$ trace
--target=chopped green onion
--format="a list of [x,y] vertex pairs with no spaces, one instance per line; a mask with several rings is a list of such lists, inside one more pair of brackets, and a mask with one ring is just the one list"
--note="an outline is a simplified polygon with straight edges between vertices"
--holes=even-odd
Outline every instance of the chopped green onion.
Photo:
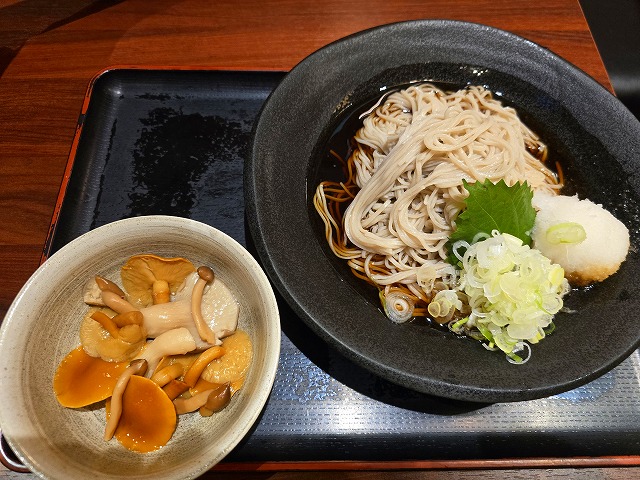
[[[507,361],[514,364],[524,364],[530,359],[531,355],[531,348],[529,344],[521,341],[516,344],[511,352],[506,353]],[[524,358],[516,354],[515,352],[519,352],[522,351],[526,351],[526,355]]]
[[548,228],[546,232],[546,240],[551,244],[557,245],[562,244],[572,245],[582,243],[586,238],[586,232],[584,228],[581,224],[573,222],[566,222],[564,223],[557,224]]
[[547,327],[543,329],[546,335],[549,335],[555,331],[556,326],[554,322],[552,321]]
[[413,316],[414,308],[414,301],[407,295],[403,293],[395,291],[391,291],[385,296],[382,290],[380,292],[380,296],[385,313],[390,320],[396,323],[403,323],[409,320]]
[[483,325],[479,324],[477,326],[478,329],[482,334],[489,342],[494,343],[494,339],[492,334],[488,328]]
[[468,322],[469,318],[468,316],[464,318],[460,320],[459,320],[449,326],[452,331],[455,331],[462,327],[462,326]]

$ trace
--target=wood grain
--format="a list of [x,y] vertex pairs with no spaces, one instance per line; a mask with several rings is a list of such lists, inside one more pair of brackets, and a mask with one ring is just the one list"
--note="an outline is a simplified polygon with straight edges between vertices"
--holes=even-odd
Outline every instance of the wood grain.
[[[37,267],[47,234],[85,92],[90,79],[105,67],[127,65],[188,66],[252,70],[288,70],[316,49],[354,32],[391,22],[427,18],[444,18],[477,22],[508,30],[544,46],[579,67],[610,90],[610,84],[577,0],[434,0],[428,1],[406,0],[314,0],[232,0],[141,0],[111,1],[69,0],[63,3],[40,0],[0,1],[0,228],[0,272],[4,280],[0,295],[0,317],[5,313],[16,294]],[[461,471],[430,470],[395,473],[375,471],[358,472],[254,473],[216,472],[211,478],[424,478],[571,478],[578,469],[490,469]],[[579,471],[587,478],[631,478],[640,474],[637,468],[592,468]],[[0,478],[33,478],[29,475],[17,475],[0,466]]]

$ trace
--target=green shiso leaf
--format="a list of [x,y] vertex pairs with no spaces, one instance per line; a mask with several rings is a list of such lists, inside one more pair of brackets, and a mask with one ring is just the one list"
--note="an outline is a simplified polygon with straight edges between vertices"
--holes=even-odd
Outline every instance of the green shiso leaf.
[[451,235],[447,244],[450,263],[455,265],[459,262],[452,252],[452,247],[455,242],[462,240],[471,244],[480,232],[490,236],[492,231],[496,230],[501,233],[508,233],[522,240],[525,245],[531,245],[531,238],[530,234],[534,224],[536,213],[532,205],[533,192],[527,183],[519,183],[509,186],[502,180],[495,184],[488,180],[484,182],[468,183],[464,180],[464,186],[469,193],[466,202],[466,208],[456,219],[456,229]]

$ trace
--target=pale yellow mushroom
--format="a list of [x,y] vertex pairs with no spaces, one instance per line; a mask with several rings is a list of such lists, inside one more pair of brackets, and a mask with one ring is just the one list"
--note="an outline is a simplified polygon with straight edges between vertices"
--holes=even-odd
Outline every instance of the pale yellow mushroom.
[[170,289],[169,284],[166,280],[156,280],[152,285],[152,292],[153,304],[157,304],[166,303],[170,302],[171,298],[171,293]]
[[145,344],[146,336],[143,326],[135,324],[125,325],[121,327],[109,316],[114,314],[109,310],[100,310],[90,309],[82,321],[79,334],[82,346],[87,354],[94,357],[98,357],[108,362],[127,362],[133,359]]
[[154,304],[169,303],[172,294],[178,290],[187,276],[196,270],[194,266],[189,260],[182,258],[166,258],[151,254],[142,254],[130,257],[126,263],[121,269],[121,275],[122,283],[128,299],[133,305],[141,308]]

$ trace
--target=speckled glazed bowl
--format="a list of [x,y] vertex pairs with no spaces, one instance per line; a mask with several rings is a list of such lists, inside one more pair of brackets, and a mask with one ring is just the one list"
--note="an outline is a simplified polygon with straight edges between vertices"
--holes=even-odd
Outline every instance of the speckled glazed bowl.
[[[183,218],[160,216],[147,216],[118,221],[96,229],[74,240],[49,258],[34,274],[19,293],[4,319],[0,333],[0,429],[19,458],[34,472],[46,478],[72,479],[143,478],[184,479],[198,476],[221,460],[244,436],[255,422],[265,403],[272,387],[278,362],[281,332],[277,304],[269,281],[252,256],[232,238],[210,226]],[[195,264],[210,265],[240,301],[239,328],[248,332],[252,340],[254,353],[251,369],[243,388],[224,411],[206,419],[196,414],[180,416],[177,428],[169,443],[157,451],[145,454],[128,451],[115,440],[108,442],[102,440],[105,422],[105,409],[102,403],[87,408],[70,409],[59,406],[52,388],[52,378],[61,359],[80,343],[78,334],[80,322],[87,308],[82,301],[82,290],[87,279],[96,274],[119,281],[119,269],[129,256],[146,252],[166,256],[183,256]]]

